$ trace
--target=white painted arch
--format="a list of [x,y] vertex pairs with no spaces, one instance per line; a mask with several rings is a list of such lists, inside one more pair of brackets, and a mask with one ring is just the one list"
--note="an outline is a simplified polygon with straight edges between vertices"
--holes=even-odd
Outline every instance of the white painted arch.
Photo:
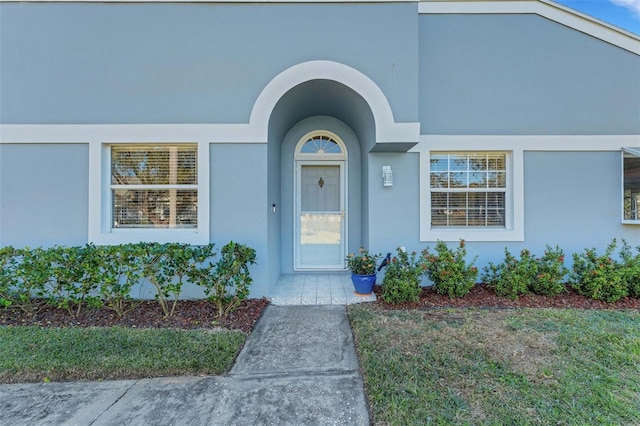
[[278,101],[290,90],[303,83],[314,80],[330,80],[343,84],[356,92],[367,102],[374,116],[377,143],[417,143],[419,139],[420,123],[396,123],[390,106],[384,93],[371,79],[361,72],[344,64],[332,61],[322,60],[315,60],[297,64],[283,71],[272,79],[261,92],[253,106],[250,118],[250,125],[254,132],[266,141],[268,133],[269,119]]

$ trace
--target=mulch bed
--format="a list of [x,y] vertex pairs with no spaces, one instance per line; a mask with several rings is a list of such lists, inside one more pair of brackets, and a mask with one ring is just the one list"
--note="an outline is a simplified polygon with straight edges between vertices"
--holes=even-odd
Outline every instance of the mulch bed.
[[251,299],[245,301],[235,310],[223,318],[217,320],[215,308],[208,302],[201,300],[187,300],[179,301],[173,316],[165,319],[159,304],[155,301],[141,301],[129,303],[129,309],[123,317],[119,317],[112,310],[105,308],[84,308],[78,317],[71,316],[66,310],[49,307],[45,307],[34,317],[17,310],[0,310],[0,325],[33,325],[43,327],[53,327],[72,326],[81,327],[96,326],[100,327],[113,326],[121,326],[141,328],[155,328],[206,329],[225,328],[250,332],[268,304],[267,299]]
[[405,309],[439,307],[482,307],[505,308],[567,308],[590,309],[640,309],[640,299],[627,297],[613,303],[595,300],[579,295],[571,288],[566,292],[556,296],[544,296],[532,294],[523,295],[514,300],[498,296],[486,284],[476,284],[468,294],[461,298],[451,299],[447,296],[438,294],[430,288],[423,288],[422,293],[418,302],[403,303],[394,305],[384,302],[381,297],[382,288],[378,286],[373,287],[378,299],[377,304],[383,308],[392,309]]
[[[127,313],[122,317],[118,317],[113,311],[106,308],[84,308],[78,317],[71,316],[66,310],[45,307],[34,317],[14,309],[0,309],[0,325],[33,325],[43,327],[59,327],[70,326],[83,327],[96,326],[100,327],[119,326],[146,328],[210,329],[223,328],[243,331],[249,334],[269,303],[267,299],[251,299],[243,302],[240,307],[221,319],[217,319],[215,308],[208,302],[201,300],[189,300],[179,301],[174,315],[165,319],[161,308],[156,301],[144,301],[132,302]],[[580,295],[570,288],[566,293],[553,297],[530,294],[521,296],[515,300],[498,296],[484,284],[477,284],[465,297],[454,299],[436,293],[430,288],[423,288],[419,302],[403,303],[394,305],[384,302],[381,297],[381,286],[375,286],[374,291],[378,298],[376,305],[384,309],[405,309],[447,307],[518,308],[567,308],[590,309],[640,309],[640,299],[624,298],[614,303],[593,300]]]

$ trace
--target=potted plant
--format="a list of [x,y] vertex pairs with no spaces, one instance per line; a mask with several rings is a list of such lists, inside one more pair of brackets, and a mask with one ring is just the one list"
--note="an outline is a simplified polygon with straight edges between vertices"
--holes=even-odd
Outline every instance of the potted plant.
[[357,294],[366,295],[371,294],[376,281],[376,269],[378,260],[381,256],[381,254],[371,254],[365,249],[361,247],[357,254],[351,253],[346,257],[347,267],[352,272],[351,279]]

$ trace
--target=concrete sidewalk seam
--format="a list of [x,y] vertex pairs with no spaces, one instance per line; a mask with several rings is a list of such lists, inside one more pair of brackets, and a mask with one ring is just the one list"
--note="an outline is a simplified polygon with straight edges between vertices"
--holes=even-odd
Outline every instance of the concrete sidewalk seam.
[[135,381],[127,388],[124,391],[114,402],[107,407],[100,413],[89,423],[88,422],[88,426],[90,426],[94,424],[106,413],[112,408],[128,394],[130,390],[134,388],[139,382],[140,384],[140,379],[139,379]]

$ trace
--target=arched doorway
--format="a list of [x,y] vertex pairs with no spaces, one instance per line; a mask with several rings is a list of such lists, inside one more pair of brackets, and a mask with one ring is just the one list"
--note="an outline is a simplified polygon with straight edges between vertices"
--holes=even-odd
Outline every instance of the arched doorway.
[[295,270],[343,270],[347,246],[347,179],[347,151],[346,146],[339,136],[327,130],[315,130],[304,135],[296,145],[294,160],[294,216],[295,220],[294,243],[294,260]]

